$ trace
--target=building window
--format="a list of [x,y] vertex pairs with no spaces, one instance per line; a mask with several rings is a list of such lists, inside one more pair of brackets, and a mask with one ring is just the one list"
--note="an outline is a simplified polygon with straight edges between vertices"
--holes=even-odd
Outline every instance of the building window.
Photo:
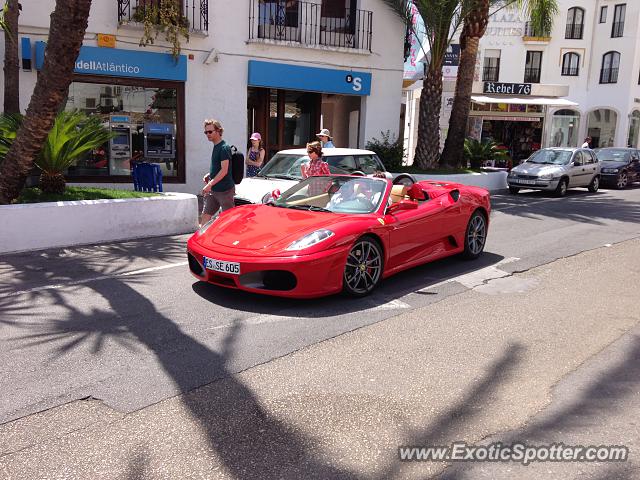
[[131,162],[142,161],[158,163],[166,180],[184,182],[184,83],[176,82],[86,76],[77,75],[69,88],[66,110],[79,110],[89,115],[98,117],[116,136],[102,147],[77,160],[65,173],[71,181],[90,181],[101,178],[111,182],[123,181],[130,182]]
[[578,53],[572,52],[568,52],[563,55],[562,70],[562,76],[579,76],[579,65],[580,57]]
[[524,79],[524,83],[539,83],[540,81],[541,66],[542,60],[542,51],[527,51],[526,55],[526,59]]
[[600,83],[603,84],[613,83],[617,83],[620,60],[620,52],[611,51],[603,55],[602,67],[600,74]]
[[626,4],[620,4],[615,6],[614,10],[614,14],[612,28],[612,32],[611,37],[613,38],[622,37],[624,32],[624,27],[626,8]]
[[573,7],[568,10],[565,39],[583,39],[584,9],[577,7]]
[[598,109],[589,113],[587,127],[587,135],[592,138],[591,147],[594,148],[611,147],[615,145],[615,140],[617,120],[617,113],[610,109]]
[[500,59],[500,50],[486,50],[485,53],[482,81],[489,82],[495,82],[499,81]]
[[640,135],[640,111],[634,110],[629,117],[629,127],[627,143],[627,147],[632,148],[637,148]]
[[576,147],[578,142],[578,135],[580,116],[579,112],[569,109],[565,109],[555,112],[552,119],[551,132],[551,138],[550,145],[553,147]]
[[607,13],[608,7],[606,6],[602,6],[600,10],[599,23],[606,23],[607,17]]

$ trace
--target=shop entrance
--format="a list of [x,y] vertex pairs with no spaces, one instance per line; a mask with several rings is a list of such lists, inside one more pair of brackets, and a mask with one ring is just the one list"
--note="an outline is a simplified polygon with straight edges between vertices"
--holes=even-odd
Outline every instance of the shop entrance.
[[249,87],[248,91],[247,120],[248,131],[246,136],[247,140],[252,132],[259,132],[262,136],[268,159],[278,151],[284,149],[304,147],[308,141],[315,140],[315,135],[320,127],[321,101],[322,95],[318,93],[266,88]]
[[512,120],[514,119],[504,120],[488,119],[484,118],[482,125],[482,131],[481,138],[483,142],[488,140],[493,141],[507,150],[514,165],[529,157],[533,151],[539,150],[541,147],[543,126],[543,119]]

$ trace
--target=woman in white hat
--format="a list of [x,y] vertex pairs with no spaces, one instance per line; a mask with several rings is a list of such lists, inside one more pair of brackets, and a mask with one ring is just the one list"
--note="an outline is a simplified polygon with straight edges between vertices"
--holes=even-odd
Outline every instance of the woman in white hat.
[[323,148],[335,148],[335,145],[333,144],[329,129],[324,128],[326,129],[320,129],[322,130],[318,133],[316,135],[322,143]]
[[263,146],[260,133],[254,132],[250,138],[251,145],[246,158],[246,177],[252,177],[258,174],[263,164],[265,155],[265,150]]

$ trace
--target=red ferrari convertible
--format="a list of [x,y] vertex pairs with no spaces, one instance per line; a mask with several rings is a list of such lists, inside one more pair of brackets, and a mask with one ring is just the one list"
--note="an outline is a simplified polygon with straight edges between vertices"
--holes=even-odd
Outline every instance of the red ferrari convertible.
[[422,181],[411,186],[395,185],[388,179],[335,175],[311,177],[299,183],[270,203],[239,206],[214,217],[187,241],[189,268],[197,279],[221,286],[276,296],[306,298],[322,296],[342,291],[354,296],[364,296],[371,292],[380,280],[407,268],[455,254],[474,259],[482,253],[487,235],[490,210],[489,193],[485,189],[446,182]]

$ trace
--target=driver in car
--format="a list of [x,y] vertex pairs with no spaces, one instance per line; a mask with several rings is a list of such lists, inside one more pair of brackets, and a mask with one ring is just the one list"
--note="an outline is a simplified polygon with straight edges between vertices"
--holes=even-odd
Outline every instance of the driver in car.
[[342,185],[332,196],[327,206],[329,209],[334,208],[346,202],[357,202],[363,205],[372,205],[372,199],[373,193],[371,187],[368,182],[361,182],[357,180],[353,180]]

